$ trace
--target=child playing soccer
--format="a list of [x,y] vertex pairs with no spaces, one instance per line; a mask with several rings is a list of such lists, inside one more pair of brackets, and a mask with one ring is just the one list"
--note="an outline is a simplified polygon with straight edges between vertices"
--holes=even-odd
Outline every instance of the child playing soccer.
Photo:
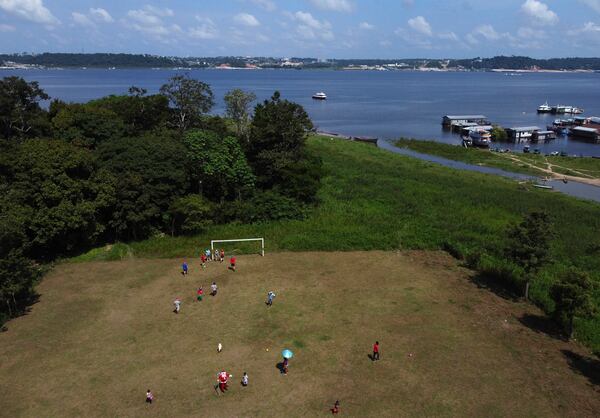
[[206,268],[206,263],[207,259],[205,254],[202,254],[200,258],[201,258],[201,265],[203,269]]
[[225,254],[224,249],[221,249],[220,252],[220,262],[223,262],[225,258]]
[[242,378],[241,383],[243,387],[248,386],[249,380],[248,376],[246,372],[244,372]]
[[216,282],[213,282],[211,286],[211,296],[216,296],[218,288],[217,287]]
[[234,256],[233,255],[230,259],[230,265],[229,269],[235,272],[236,270],[236,257]]
[[203,288],[201,287],[200,286],[197,290],[197,301],[201,302],[203,297]]
[[273,291],[269,291],[267,297],[267,303],[266,301],[267,306],[272,306],[273,302],[273,300],[276,295]]
[[174,301],[175,310],[174,311],[177,315],[180,311],[180,308],[181,302],[179,298],[176,298]]
[[153,395],[149,388],[146,394],[146,403],[152,404],[154,396]]
[[184,276],[188,274],[188,265],[186,261],[184,261],[182,265],[182,275],[184,275]]

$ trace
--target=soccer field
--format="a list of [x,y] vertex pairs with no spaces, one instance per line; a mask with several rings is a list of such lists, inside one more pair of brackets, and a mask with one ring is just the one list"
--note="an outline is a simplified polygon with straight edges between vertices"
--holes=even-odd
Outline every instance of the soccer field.
[[[40,299],[29,314],[7,323],[8,331],[0,333],[0,417],[189,417],[311,417],[326,416],[337,398],[341,404],[341,416],[366,417],[438,416],[511,417],[600,416],[597,365],[582,348],[548,336],[536,325],[543,323],[534,307],[503,299],[471,282],[469,273],[442,252],[349,252],[345,253],[280,253],[238,257],[238,272],[228,271],[226,263],[210,262],[203,271],[197,259],[189,260],[190,274],[185,278],[179,273],[182,260],[144,259],[59,265],[39,286]],[[228,392],[220,396],[214,389],[217,373],[223,369],[234,375]],[[195,302],[195,291],[202,284],[206,295],[213,280],[219,285],[219,295]],[[277,368],[283,348],[295,351],[286,376]],[[375,339],[381,342],[381,361],[372,363],[368,357]],[[172,301],[178,296],[183,301],[180,314],[174,314]],[[278,294],[270,308],[264,303],[269,289]],[[145,404],[145,391],[150,387],[156,398],[152,405]],[[250,378],[248,388],[238,384],[245,370]],[[217,353],[217,343],[223,344],[223,352]]]

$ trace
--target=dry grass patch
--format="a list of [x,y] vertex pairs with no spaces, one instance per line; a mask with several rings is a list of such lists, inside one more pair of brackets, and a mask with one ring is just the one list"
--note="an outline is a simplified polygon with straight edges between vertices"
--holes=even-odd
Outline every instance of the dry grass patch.
[[[3,416],[56,417],[76,416],[163,417],[204,416],[251,417],[324,416],[335,400],[340,399],[343,416],[598,416],[600,409],[598,383],[589,371],[598,365],[582,350],[522,324],[539,313],[534,308],[505,300],[471,283],[469,274],[443,253],[350,252],[346,253],[284,253],[238,257],[239,272],[228,272],[225,264],[211,263],[202,271],[194,259],[189,278],[179,275],[180,260],[130,260],[60,265],[39,287],[41,298],[28,315],[8,323],[8,331],[0,334],[0,408]],[[224,368],[235,375],[229,393],[219,397],[213,389],[217,371]],[[276,367],[281,349],[288,347],[297,354],[290,362],[290,374],[282,377]],[[214,279],[219,285],[219,296],[195,303],[195,290],[200,283],[207,289]],[[382,360],[372,364],[367,357],[376,338],[381,342]],[[150,408],[143,402],[146,388],[154,391],[157,400]],[[178,295],[183,301],[181,314],[172,314],[172,300]],[[264,303],[268,290],[278,293],[273,307],[268,309]],[[250,375],[250,387],[242,388],[238,383],[244,370]],[[586,361],[587,369],[577,370],[580,364],[568,352]],[[225,349],[219,355],[215,350],[220,341]]]

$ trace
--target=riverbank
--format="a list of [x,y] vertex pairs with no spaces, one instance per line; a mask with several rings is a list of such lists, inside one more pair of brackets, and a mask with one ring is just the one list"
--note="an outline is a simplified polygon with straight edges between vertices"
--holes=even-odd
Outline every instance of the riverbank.
[[431,141],[414,140],[402,138],[393,142],[396,146],[409,149],[421,153],[428,154],[476,165],[498,168],[504,170],[551,179],[572,181],[600,187],[600,159],[581,157],[572,157],[550,156],[520,153],[497,153],[486,149],[468,148]]

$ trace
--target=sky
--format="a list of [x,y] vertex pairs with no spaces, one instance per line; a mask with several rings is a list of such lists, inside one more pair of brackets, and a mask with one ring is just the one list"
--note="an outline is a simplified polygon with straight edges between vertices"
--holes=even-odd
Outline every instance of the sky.
[[539,58],[577,56],[600,56],[600,0],[280,0],[76,0],[0,0],[0,52],[102,52],[143,53],[173,56],[252,56],[338,58],[460,58],[502,55],[525,55]]

